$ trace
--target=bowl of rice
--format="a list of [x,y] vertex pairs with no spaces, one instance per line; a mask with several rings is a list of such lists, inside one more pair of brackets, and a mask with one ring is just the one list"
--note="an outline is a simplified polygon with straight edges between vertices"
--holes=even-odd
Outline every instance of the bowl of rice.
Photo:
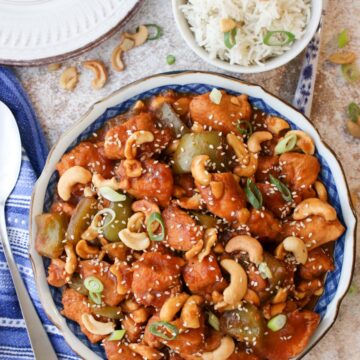
[[196,54],[204,60],[213,65],[228,71],[240,73],[258,73],[274,69],[291,61],[307,46],[316,31],[321,19],[323,0],[172,0],[173,12],[177,26],[185,41]]

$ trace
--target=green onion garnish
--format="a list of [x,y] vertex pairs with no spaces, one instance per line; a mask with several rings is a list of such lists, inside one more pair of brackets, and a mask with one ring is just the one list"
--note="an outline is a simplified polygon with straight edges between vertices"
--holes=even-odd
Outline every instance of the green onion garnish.
[[126,196],[122,194],[119,193],[110,187],[108,186],[104,186],[99,188],[99,192],[102,197],[112,202],[121,202],[126,200]]
[[228,49],[232,49],[236,43],[236,39],[237,29],[236,27],[229,31],[224,33],[224,41],[225,45]]
[[84,285],[89,292],[97,293],[101,293],[103,291],[104,287],[104,286],[100,280],[94,276],[90,276],[84,279]]
[[117,341],[121,340],[124,336],[126,332],[127,331],[122,329],[120,330],[116,330],[110,334],[108,338],[106,339],[109,341]]
[[268,31],[265,35],[263,41],[265,45],[272,46],[284,46],[289,44],[295,40],[295,35],[292,33],[287,31],[283,31],[279,30],[281,31]]
[[[152,241],[163,241],[165,237],[165,229],[164,222],[160,213],[156,212],[153,212],[149,217],[147,223],[147,231],[149,236]],[[160,224],[161,228],[161,233],[157,235],[154,234],[152,230],[154,221],[155,222],[157,222]]]
[[263,200],[262,195],[260,191],[252,180],[248,178],[246,183],[245,192],[248,200],[253,207],[258,210],[262,208]]
[[145,24],[146,28],[147,27],[149,34],[147,40],[156,40],[160,38],[163,34],[163,29],[159,26],[156,24]]
[[353,295],[358,293],[358,289],[356,285],[353,283],[352,283],[348,290],[348,294],[347,292],[348,295]]
[[346,81],[350,82],[354,82],[360,79],[360,71],[356,63],[351,63],[353,64],[345,64],[341,65],[341,70],[342,74]]
[[[250,121],[246,120],[240,120],[239,122],[238,120],[237,127],[238,131],[243,135],[247,136],[248,138],[253,132],[253,127]],[[241,127],[241,125],[245,125],[245,129],[244,127]]]
[[338,48],[343,48],[348,44],[349,40],[347,31],[345,28],[338,36]]
[[264,279],[270,279],[272,278],[272,274],[271,271],[266,262],[261,262],[258,267],[259,272],[261,277]]
[[292,201],[292,197],[291,192],[287,186],[270,174],[270,183],[274,185],[278,189],[281,194],[283,199],[287,202],[291,202]]
[[102,294],[101,292],[97,293],[93,292],[89,292],[89,295],[88,296],[90,300],[94,303],[98,305],[101,305],[102,303]]
[[[154,335],[168,341],[173,340],[178,336],[179,332],[178,328],[168,322],[162,321],[158,321],[160,322],[155,322],[150,325],[149,327],[149,331]],[[171,336],[167,336],[170,332]]]
[[222,95],[221,91],[215,88],[213,88],[209,95],[210,100],[215,104],[219,105],[221,103]]
[[352,102],[348,105],[347,113],[348,111],[348,115],[351,120],[352,121],[356,123],[359,121],[360,113],[360,108],[356,103]]
[[291,135],[286,136],[281,140],[278,143],[275,148],[275,154],[277,155],[285,153],[293,150],[295,147],[297,143],[297,137],[295,134],[291,134]]
[[209,325],[210,325],[217,331],[221,330],[220,329],[220,322],[217,316],[211,312],[207,312],[208,317],[208,321]]
[[[98,214],[96,214],[93,219],[91,226],[94,230],[99,231],[110,225],[115,219],[116,218],[116,214],[114,210],[110,208],[105,208],[96,213]],[[110,216],[110,218],[108,221],[108,216]],[[105,217],[105,218],[102,217],[106,216]]]
[[282,314],[279,314],[268,321],[267,326],[270,329],[275,332],[281,330],[285,325],[287,321],[287,319],[286,315]]
[[173,65],[176,61],[176,59],[174,55],[168,54],[166,60],[168,65]]

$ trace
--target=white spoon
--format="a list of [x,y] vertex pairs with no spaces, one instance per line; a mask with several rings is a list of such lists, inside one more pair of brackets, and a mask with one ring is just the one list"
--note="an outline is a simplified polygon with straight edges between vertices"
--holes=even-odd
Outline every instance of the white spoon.
[[9,109],[4,103],[0,102],[0,235],[5,255],[15,288],[22,313],[26,324],[29,337],[35,358],[39,360],[56,360],[57,356],[49,340],[30,298],[16,265],[10,246],[6,228],[5,215],[5,203],[15,185],[19,175],[22,153],[21,142],[18,128],[14,117]]

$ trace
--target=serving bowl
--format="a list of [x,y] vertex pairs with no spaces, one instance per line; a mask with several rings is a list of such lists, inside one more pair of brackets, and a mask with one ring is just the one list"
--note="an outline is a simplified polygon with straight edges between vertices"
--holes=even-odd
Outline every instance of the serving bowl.
[[31,205],[30,238],[29,252],[33,267],[35,279],[43,307],[50,320],[57,326],[72,349],[85,359],[101,359],[104,355],[103,348],[98,345],[92,345],[81,332],[77,324],[64,318],[60,313],[61,305],[61,290],[48,285],[46,279],[46,268],[47,262],[35,251],[35,238],[37,230],[35,216],[49,210],[55,189],[55,185],[58,178],[55,167],[63,154],[102,126],[106,120],[126,111],[138,100],[158,94],[164,90],[171,89],[183,93],[202,93],[210,91],[213,87],[222,88],[232,93],[243,93],[248,95],[252,104],[268,113],[283,117],[291,124],[292,128],[303,130],[313,137],[317,150],[316,154],[322,166],[320,178],[327,188],[330,201],[337,211],[340,220],[347,230],[335,244],[334,255],[336,269],[327,275],[324,292],[316,306],[316,310],[321,316],[322,320],[317,330],[306,349],[298,358],[302,357],[306,353],[322,338],[335,321],[341,301],[346,293],[351,281],[353,271],[354,257],[356,219],[352,208],[348,189],[343,171],[334,154],[321,139],[319,133],[305,116],[278,98],[272,95],[259,86],[243,82],[233,78],[214,73],[200,72],[179,72],[181,73],[160,74],[137,81],[122,88],[106,98],[96,103],[81,118],[79,122],[61,137],[50,153],[43,171],[34,188]]
[[258,73],[272,70],[288,63],[301,53],[311,40],[317,29],[321,18],[323,6],[323,0],[311,0],[311,16],[303,37],[295,41],[291,48],[283,54],[270,59],[262,65],[258,65],[244,66],[235,64],[231,64],[227,61],[221,60],[217,58],[211,58],[208,52],[196,42],[194,35],[190,28],[189,24],[180,8],[183,5],[187,3],[187,0],[172,0],[172,5],[173,13],[177,27],[183,38],[189,47],[201,58],[205,61],[217,67],[227,71],[238,73]]

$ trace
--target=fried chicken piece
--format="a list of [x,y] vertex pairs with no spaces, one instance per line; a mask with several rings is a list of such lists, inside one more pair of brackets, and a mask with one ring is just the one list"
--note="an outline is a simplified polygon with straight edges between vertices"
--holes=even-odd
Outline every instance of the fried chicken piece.
[[117,283],[116,278],[110,271],[110,264],[104,261],[92,260],[86,260],[80,262],[78,266],[78,270],[80,275],[83,279],[90,276],[94,276],[100,280],[104,284],[104,289],[102,293],[102,299],[104,303],[110,306],[116,306],[124,299],[124,295],[119,295],[117,292]]
[[107,178],[111,177],[111,175],[113,168],[113,162],[105,156],[103,144],[101,143],[82,142],[63,156],[59,163],[56,166],[60,176],[68,169],[74,166],[79,166],[83,167],[87,169],[93,173],[98,173]]
[[172,138],[171,130],[167,128],[160,129],[155,126],[154,120],[149,113],[141,113],[134,116],[125,122],[109,129],[106,134],[104,147],[106,156],[110,159],[125,159],[124,151],[126,142],[132,133],[142,130],[150,131],[154,136],[154,140],[155,141],[143,144],[138,148],[138,158],[144,159],[152,157],[154,154],[159,153],[166,147]]
[[166,240],[170,247],[176,249],[174,250],[186,251],[190,250],[197,242],[203,238],[204,232],[201,226],[197,225],[195,220],[189,216],[186,212],[182,210],[176,205],[172,204],[163,211],[162,216],[164,221],[166,232]]
[[271,212],[267,210],[257,210],[253,208],[251,211],[250,217],[247,223],[247,227],[248,226],[252,235],[260,238],[260,240],[276,240],[281,230],[281,225],[279,220],[275,218]]
[[61,287],[65,285],[68,281],[70,278],[66,272],[65,269],[65,262],[59,259],[51,259],[51,263],[48,268],[48,275],[47,280],[49,284],[55,287]]
[[235,349],[234,353],[226,360],[260,360],[260,358],[254,354],[249,354],[244,351],[238,350],[240,349]]
[[143,171],[140,177],[128,177],[122,160],[120,164],[115,170],[116,174],[120,179],[122,190],[126,191],[131,195],[138,199],[147,199],[154,202],[163,207],[169,205],[173,190],[173,179],[171,169],[166,165],[154,160],[150,159],[141,162]]
[[216,215],[237,226],[239,219],[239,211],[246,207],[246,197],[244,191],[236,181],[232,173],[216,173],[212,174],[212,181],[221,182],[223,185],[223,193],[221,198],[216,199],[213,194],[210,186],[203,186],[197,183],[196,184],[202,198],[206,204],[209,211]]
[[315,279],[320,277],[329,271],[333,271],[335,269],[333,259],[320,247],[313,250],[308,253],[308,258],[306,263],[300,266],[299,272],[302,279],[309,280]]
[[211,101],[208,93],[194,97],[190,103],[190,114],[193,121],[207,127],[207,129],[211,128],[222,132],[226,134],[230,132],[238,133],[239,132],[236,126],[238,121],[243,119],[250,120],[252,113],[252,108],[248,100],[248,96],[246,95],[235,96],[229,95],[222,91],[222,96],[220,104],[218,105]]
[[192,258],[187,264],[183,270],[183,276],[186,285],[190,290],[193,293],[201,295],[211,294],[213,290],[214,291],[222,292],[226,287],[227,283],[223,277],[220,268],[216,259],[214,255],[210,253],[210,255],[206,257],[200,262],[197,257]]
[[256,182],[264,182],[269,181],[269,176],[270,174],[277,178],[278,178],[280,173],[279,162],[279,156],[259,156],[258,161],[258,166],[255,175]]
[[142,360],[141,356],[135,353],[127,346],[122,344],[122,341],[112,341],[104,340],[103,343],[106,354],[107,359],[110,360]]
[[137,302],[146,306],[153,306],[157,308],[161,307],[163,303],[171,294],[171,289],[179,289],[181,284],[180,280],[181,268],[184,264],[184,260],[178,257],[173,256],[156,252],[143,253],[139,260],[134,263],[133,267],[134,271],[133,273],[132,290]]
[[280,236],[281,240],[289,236],[296,236],[302,239],[309,246],[308,249],[309,251],[329,242],[337,240],[340,236],[344,233],[345,229],[338,219],[331,221],[326,221],[323,217],[319,216],[312,216],[300,221],[294,221],[283,223],[282,230]]
[[269,360],[287,360],[294,357],[303,351],[317,327],[320,321],[320,316],[314,312],[308,311],[296,311],[287,315],[287,321],[285,326],[281,330],[274,332],[269,330],[268,335],[263,337],[261,341],[257,344],[255,352],[260,356]]
[[194,181],[194,180],[191,174],[180,174],[182,175],[177,175],[174,179],[175,184],[182,188],[184,192],[183,196],[190,197],[194,195],[194,191],[196,188]]
[[84,325],[81,318],[83,314],[91,314],[91,309],[87,305],[87,297],[70,288],[65,288],[62,295],[62,303],[64,307],[60,313],[69,319],[74,321],[78,323],[81,327],[81,331],[85,334],[92,343],[96,343],[106,337],[102,335],[95,335],[89,332]]

